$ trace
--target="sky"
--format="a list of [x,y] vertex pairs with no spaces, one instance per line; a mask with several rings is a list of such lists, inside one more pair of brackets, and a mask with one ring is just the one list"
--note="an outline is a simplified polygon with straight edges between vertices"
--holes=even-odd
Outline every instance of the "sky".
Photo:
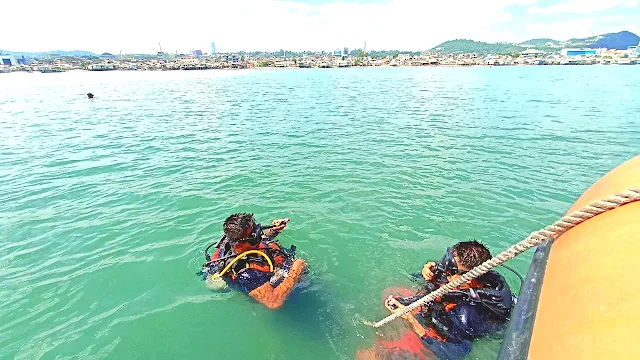
[[215,42],[218,52],[248,51],[307,50],[313,51],[362,48],[366,40],[367,50],[427,50],[447,40],[464,38],[490,42],[520,42],[534,38],[549,38],[563,40],[625,30],[640,34],[640,0],[336,0],[195,0],[166,2],[164,6],[158,1],[110,0],[106,1],[66,0],[32,0],[27,4],[17,1],[2,2],[2,31],[0,35],[0,49],[11,51],[85,50],[97,53],[157,53],[160,42],[163,51],[184,53],[198,48],[206,53],[211,52],[210,42]]

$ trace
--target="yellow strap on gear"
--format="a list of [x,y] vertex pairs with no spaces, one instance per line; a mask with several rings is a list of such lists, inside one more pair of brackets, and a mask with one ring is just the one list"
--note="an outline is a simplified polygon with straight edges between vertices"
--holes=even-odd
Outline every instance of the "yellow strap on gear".
[[263,252],[256,250],[250,250],[245,252],[244,252],[233,259],[221,272],[214,274],[212,274],[211,279],[216,279],[222,276],[239,260],[247,255],[251,254],[255,254],[259,255],[263,257],[267,260],[268,263],[270,268],[270,272],[273,272],[274,270],[273,264],[270,258]]

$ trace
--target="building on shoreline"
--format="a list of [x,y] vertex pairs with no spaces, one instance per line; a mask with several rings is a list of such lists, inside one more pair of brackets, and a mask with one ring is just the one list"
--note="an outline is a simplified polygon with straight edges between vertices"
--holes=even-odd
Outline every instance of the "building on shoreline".
[[535,58],[540,57],[544,55],[544,53],[545,52],[534,49],[528,49],[520,53],[520,57],[521,56],[524,58]]
[[86,69],[90,71],[110,71],[115,70],[117,69],[115,64],[105,63],[101,63],[97,64],[92,64],[87,66]]
[[567,48],[561,50],[561,55],[567,57],[578,56],[601,55],[607,51],[607,49],[603,48],[596,49],[586,48],[579,49],[575,48]]
[[23,57],[25,56],[19,57],[18,57],[14,55],[6,55],[0,54],[0,65],[10,66],[14,66],[25,65],[26,61],[27,60]]
[[[361,51],[357,56],[345,54],[345,49],[338,49],[333,52],[308,52],[296,53],[288,52],[285,56],[283,52],[263,53],[250,53],[242,52],[236,53],[210,54],[199,56],[193,54],[123,55],[116,57],[107,53],[97,56],[75,57],[71,56],[47,57],[40,59],[24,59],[24,65],[11,66],[0,64],[0,72],[10,72],[19,71],[36,72],[41,69],[52,68],[65,70],[81,70],[98,71],[119,70],[156,71],[179,70],[272,68],[328,68],[398,66],[408,67],[425,66],[521,66],[544,65],[632,65],[640,63],[638,48],[633,46],[626,50],[584,49],[566,49],[560,53],[543,53],[535,49],[529,49],[519,54],[505,55],[487,55],[475,53],[465,53],[461,54],[425,52],[421,53],[409,53],[387,52],[382,56],[372,56]],[[2,55],[6,58],[12,55]],[[16,58],[15,63],[21,63]]]

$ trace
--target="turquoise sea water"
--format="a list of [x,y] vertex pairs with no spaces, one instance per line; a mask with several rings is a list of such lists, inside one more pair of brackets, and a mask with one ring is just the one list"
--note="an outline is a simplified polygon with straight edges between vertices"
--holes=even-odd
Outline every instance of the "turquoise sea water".
[[[481,239],[495,253],[559,217],[588,186],[615,166],[638,154],[640,147],[640,67],[377,68],[171,72],[0,74],[0,359],[197,359],[353,359],[356,350],[369,346],[376,336],[361,320],[377,320],[387,315],[379,300],[387,286],[409,285],[407,274],[418,271],[426,260],[440,258],[447,246],[471,238]],[[299,256],[308,261],[311,273],[307,285],[293,294],[282,310],[272,312],[236,293],[212,293],[195,275],[203,262],[202,249],[220,236],[223,218],[237,211],[254,212],[259,222],[287,216],[293,220],[279,238],[284,245],[297,244]],[[494,359],[500,341],[479,340],[470,358]],[[514,260],[511,265],[525,274],[531,253]],[[503,271],[514,289],[519,288],[517,278]],[[86,100],[87,91],[97,95],[93,101]]]

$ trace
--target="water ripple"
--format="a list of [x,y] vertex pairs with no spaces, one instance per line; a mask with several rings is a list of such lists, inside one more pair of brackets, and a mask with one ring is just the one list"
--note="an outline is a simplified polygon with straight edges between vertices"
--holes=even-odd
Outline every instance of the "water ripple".
[[[209,357],[223,343],[226,350],[219,358],[262,358],[265,353],[275,359],[352,358],[358,348],[368,346],[376,335],[358,321],[386,315],[378,300],[385,286],[408,285],[407,274],[417,271],[426,260],[441,258],[443,250],[461,239],[480,238],[496,253],[561,215],[590,184],[612,168],[638,153],[640,138],[637,119],[640,75],[633,67],[520,67],[516,68],[437,68],[171,72],[28,74],[3,74],[0,86],[0,319],[0,358],[32,359],[175,358]],[[310,263],[311,277],[279,312],[271,312],[235,293],[210,293],[194,275],[203,261],[202,249],[219,237],[223,218],[235,211],[252,211],[262,222],[287,215],[293,222],[280,238],[284,246],[298,245],[298,254]],[[485,340],[474,343],[474,358],[493,359],[500,342]],[[531,253],[512,261],[517,270],[526,271]],[[89,91],[97,95],[93,102],[81,95]],[[505,274],[516,289],[517,280]],[[247,348],[246,337],[255,341]]]

